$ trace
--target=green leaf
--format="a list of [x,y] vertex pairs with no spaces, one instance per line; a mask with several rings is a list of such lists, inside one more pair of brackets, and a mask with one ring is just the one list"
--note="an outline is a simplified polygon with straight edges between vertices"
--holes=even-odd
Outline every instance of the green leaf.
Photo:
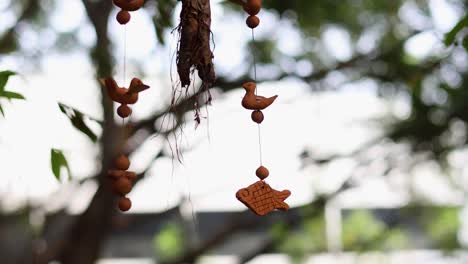
[[68,177],[70,179],[72,178],[71,171],[69,167],[68,163],[62,151],[57,149],[51,149],[51,165],[52,171],[55,177],[58,181],[61,181],[61,171],[62,167],[65,167],[67,171]]
[[0,93],[0,97],[4,97],[10,100],[13,99],[21,100],[25,100],[25,97],[21,94],[14,92],[8,91],[4,91]]
[[[9,100],[16,99],[21,100],[25,100],[24,96],[18,93],[9,91],[5,91],[5,87],[8,81],[10,76],[16,75],[16,73],[12,71],[0,71],[0,98],[2,97],[7,99]],[[0,114],[5,118],[5,114],[2,106],[0,104]]]
[[85,118],[96,122],[102,125],[102,121],[92,118],[84,114],[78,110],[66,105],[62,103],[58,103],[59,108],[61,112],[65,114],[69,119],[74,127],[80,131],[84,134],[93,142],[97,142],[98,137],[97,136],[88,126],[85,122]]
[[452,29],[452,30],[448,32],[445,36],[444,40],[444,44],[448,46],[454,43],[456,38],[456,36],[464,27],[468,26],[468,15],[465,15]]
[[463,48],[464,46],[465,51],[467,51],[468,53],[468,35],[464,37],[462,43]]
[[0,71],[0,92],[3,91],[7,83],[10,76],[16,75],[16,73],[12,71]]
[[87,118],[88,119],[93,121],[101,125],[102,127],[103,123],[104,122],[96,118],[90,116],[78,110],[77,109],[60,102],[59,101],[58,105],[61,112],[69,116],[70,112],[74,112]]
[[73,126],[83,133],[93,142],[97,142],[97,136],[87,125],[84,121],[83,119],[83,115],[80,115],[76,114],[76,115],[71,117],[70,119]]
[[67,114],[67,110],[65,109],[70,108],[71,110],[71,107],[67,107],[67,106],[61,103],[58,103],[59,107],[59,109],[60,109],[62,113]]

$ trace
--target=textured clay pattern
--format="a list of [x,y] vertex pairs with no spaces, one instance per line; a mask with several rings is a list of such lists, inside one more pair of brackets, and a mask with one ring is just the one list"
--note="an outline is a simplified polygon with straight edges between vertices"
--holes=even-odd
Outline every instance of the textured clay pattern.
[[273,189],[266,183],[262,181],[259,181],[251,185],[246,188],[240,189],[236,194],[236,198],[243,203],[256,214],[262,216],[268,214],[276,209],[283,210],[288,210],[290,206],[283,201],[289,197],[291,193],[289,190],[279,191]]

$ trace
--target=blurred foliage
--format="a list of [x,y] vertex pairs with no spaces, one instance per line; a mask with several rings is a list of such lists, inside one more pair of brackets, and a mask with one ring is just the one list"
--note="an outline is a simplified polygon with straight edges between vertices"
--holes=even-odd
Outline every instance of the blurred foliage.
[[457,239],[457,233],[460,227],[459,208],[447,207],[419,206],[413,205],[399,209],[389,209],[389,211],[400,212],[390,217],[383,215],[377,217],[376,212],[367,210],[353,210],[345,219],[343,223],[343,243],[345,250],[354,251],[361,251],[378,250],[380,251],[422,247],[440,249],[449,251],[459,249],[460,245]]
[[423,223],[425,231],[433,243],[433,248],[439,248],[445,250],[451,250],[461,248],[457,238],[457,233],[460,227],[459,208],[440,207],[438,208],[432,208],[432,210],[428,210],[420,214],[420,218]]
[[[298,41],[299,50],[292,55],[280,48],[278,42],[281,38],[275,30],[258,38],[255,44],[249,42],[249,47],[255,50],[256,58],[261,64],[278,65],[287,59],[289,68],[295,69],[303,61],[311,62],[312,68],[310,75],[301,75],[283,68],[284,73],[297,77],[312,88],[317,86],[338,89],[326,81],[330,75],[340,73],[344,84],[365,79],[375,83],[378,88],[378,95],[390,98],[404,98],[410,111],[407,116],[393,117],[384,137],[401,142],[408,142],[413,151],[428,153],[432,159],[443,161],[451,151],[465,148],[468,142],[468,73],[467,56],[468,38],[467,34],[468,16],[463,14],[457,24],[440,41],[446,48],[419,59],[408,53],[404,45],[422,33],[433,33],[435,29],[429,5],[431,1],[414,0],[410,1],[338,0],[315,1],[305,0],[264,0],[265,10],[281,19],[282,25],[290,25],[292,31],[297,32],[301,38],[287,41]],[[450,250],[460,247],[456,235],[459,228],[458,209],[429,207],[425,209],[405,208],[400,211],[416,222],[409,226],[402,222],[390,225],[370,211],[360,210],[351,212],[343,221],[343,242],[345,250],[391,250],[412,247],[411,232],[421,230],[434,247]],[[66,32],[60,32],[52,27],[49,18],[59,0],[36,1],[30,0],[10,1],[8,5],[14,12],[17,23],[0,32],[0,54],[20,53],[24,57],[37,59],[46,49],[38,44],[36,49],[25,48],[26,41],[21,41],[24,34],[43,34],[47,29],[55,34],[52,47],[64,52],[86,46],[77,39],[79,27]],[[311,217],[304,217],[296,230],[279,223],[273,226],[270,234],[275,238],[277,250],[291,255],[298,262],[306,253],[326,251],[325,226],[323,211]],[[174,29],[177,18],[173,8],[181,1],[171,0],[146,1],[145,8],[153,21],[158,43],[164,44],[166,32]],[[169,224],[154,237],[154,247],[157,255],[164,259],[170,259],[184,253],[185,243],[182,228],[175,224]],[[349,37],[350,54],[341,58],[334,56],[325,43],[324,35],[331,28]],[[87,120],[98,121],[67,105],[59,104],[59,108],[70,120],[72,124],[94,142],[99,138],[86,124]],[[54,174],[59,180],[62,167],[69,168],[61,150],[51,150],[51,163]],[[108,54],[98,49],[91,49],[91,55],[95,63],[105,61],[112,68]],[[426,22],[422,26],[401,15],[408,9],[419,16],[416,20]],[[462,12],[466,14],[466,1],[449,1]],[[3,98],[22,99],[20,94],[2,91]],[[5,72],[3,78],[0,73],[0,88],[4,88],[9,75]],[[228,4],[227,7],[245,16],[239,6]],[[38,60],[26,60],[29,64]],[[90,25],[84,22],[80,27]],[[322,72],[319,77],[313,75]]]
[[62,177],[61,178],[62,174],[61,172],[63,167],[67,170],[68,178],[69,179],[73,178],[72,177],[71,171],[66,158],[62,151],[58,149],[51,149],[51,153],[50,157],[51,163],[51,168],[53,173],[55,177],[58,181],[61,181]]
[[468,27],[468,15],[465,15],[453,28],[453,29],[446,34],[445,37],[444,42],[446,46],[451,45],[455,43],[457,35],[466,27]]
[[345,250],[363,251],[374,250],[390,250],[403,249],[409,247],[409,241],[408,234],[403,230],[397,227],[390,228],[385,223],[378,219],[368,210],[358,210],[354,211],[344,219],[343,226],[343,245]]
[[[10,100],[16,99],[17,100],[25,100],[24,96],[18,93],[10,91],[5,90],[5,88],[10,77],[16,75],[16,73],[11,71],[0,71],[0,99],[3,98]],[[4,109],[0,102],[0,114],[5,117]]]
[[[286,1],[264,0],[265,10],[278,16],[285,26],[290,25],[291,30],[299,33],[300,49],[293,55],[284,52],[278,45],[279,36],[275,34],[267,34],[257,38],[256,44],[248,43],[255,50],[256,58],[261,65],[281,65],[284,61],[288,62],[276,76],[294,75],[301,62],[310,62],[314,71],[332,68],[344,58],[336,58],[324,42],[324,34],[330,29],[337,30],[349,37],[351,52],[350,63],[343,72],[347,83],[368,77],[375,82],[381,96],[407,96],[412,111],[407,118],[401,119],[395,118],[388,130],[388,137],[397,141],[404,140],[410,142],[414,151],[423,151],[431,153],[435,159],[444,159],[448,152],[466,145],[466,139],[453,142],[447,139],[451,135],[450,126],[455,122],[460,121],[464,123],[468,122],[467,89],[461,89],[466,82],[466,69],[455,65],[453,54],[437,54],[421,59],[411,57],[404,48],[408,40],[422,32],[429,32],[434,29],[430,26],[419,26],[403,16],[404,10],[410,9],[422,19],[430,21],[432,14],[427,1],[381,1],[359,0],[331,1],[310,1],[298,0]],[[0,49],[5,48],[29,54],[22,47],[8,44],[20,40],[20,26],[37,29],[35,33],[40,34],[45,30],[54,30],[46,14],[54,11],[57,5],[56,1],[50,0],[45,3],[28,0],[10,2],[10,7],[16,9],[18,24],[0,33]],[[159,44],[165,44],[164,33],[173,30],[178,20],[178,15],[173,13],[180,1],[172,0],[146,1],[145,8],[152,19]],[[77,39],[79,28],[72,28],[67,32],[55,31],[54,48],[65,52],[86,46]],[[465,36],[466,16],[444,37],[445,44],[457,43],[457,38],[463,44],[468,42]],[[97,50],[91,50],[93,61],[109,61],[99,57],[104,53]],[[301,76],[306,83],[327,87],[327,83],[320,80],[311,82],[307,76]],[[95,135],[80,122],[81,131],[93,140],[97,139]],[[225,6],[245,16],[241,8],[236,5],[230,4]],[[36,51],[31,50],[31,55],[36,56],[41,53],[39,45]],[[464,4],[451,2],[456,8],[465,8]],[[253,74],[249,67],[243,71]],[[456,51],[460,47],[453,47],[452,52]],[[448,73],[455,78],[447,78]],[[74,118],[75,122],[79,122],[79,118]]]
[[375,219],[370,212],[366,211],[355,211],[345,218],[343,225],[343,244],[345,250],[349,250],[353,249],[355,250],[362,251],[366,249],[374,241],[378,240],[379,236],[383,233],[385,228],[383,224]]
[[406,249],[410,247],[410,243],[409,234],[403,230],[399,228],[393,228],[385,233],[386,236],[380,244],[380,249],[388,251],[389,250],[399,250]]
[[319,212],[310,217],[305,217],[298,228],[290,231],[284,223],[280,222],[273,225],[270,232],[275,241],[275,250],[287,254],[297,263],[301,263],[306,254],[325,251],[326,249],[325,220],[323,212]]
[[62,103],[59,103],[58,105],[61,112],[65,114],[69,119],[72,125],[81,132],[85,135],[93,142],[97,142],[98,137],[97,136],[86,123],[85,120],[89,120],[99,123],[97,124],[101,124],[103,123],[98,120],[90,117],[86,115],[80,111],[76,109],[66,105]]
[[178,1],[174,0],[159,0],[157,1],[148,1],[145,7],[150,7],[151,10],[153,10],[153,14],[152,19],[158,41],[162,44],[165,44],[164,34],[166,30],[174,27],[173,20],[173,13],[176,5]]
[[[282,15],[288,12],[294,12],[298,19],[299,27],[309,29],[315,29],[324,24],[331,23],[340,24],[348,28],[352,31],[357,31],[372,23],[372,20],[365,20],[360,15],[378,16],[381,15],[389,17],[394,16],[404,1],[383,1],[361,0],[348,0],[318,1],[307,1],[295,0],[287,1],[265,0],[263,2],[265,7],[272,9],[278,12]],[[367,11],[367,14],[362,14],[364,10]]]
[[181,227],[174,223],[167,224],[155,235],[153,243],[156,254],[159,260],[165,261],[173,259],[179,256],[184,252],[185,248],[185,244],[183,232]]
[[[21,49],[21,43],[20,39],[22,30],[19,27],[25,28],[29,27],[37,31],[38,34],[43,33],[43,29],[49,25],[49,19],[48,12],[55,9],[55,2],[50,0],[45,1],[29,0],[22,0],[20,1],[9,1],[8,8],[17,11],[15,12],[17,21],[16,25],[3,31],[0,31],[0,54],[3,54],[15,52]],[[23,53],[24,56],[29,54]]]
[[272,62],[272,54],[274,54],[276,46],[275,47],[275,42],[271,40],[261,39],[263,40],[257,40],[254,42],[250,41],[249,43],[251,51],[252,49],[252,54],[255,54],[255,58],[257,63],[264,64],[271,64]]

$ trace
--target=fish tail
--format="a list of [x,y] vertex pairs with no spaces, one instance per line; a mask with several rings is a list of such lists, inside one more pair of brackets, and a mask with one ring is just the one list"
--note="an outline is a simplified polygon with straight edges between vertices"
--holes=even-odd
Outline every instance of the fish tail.
[[285,211],[289,209],[289,205],[283,201],[278,200],[277,202],[276,200],[276,205],[275,207],[276,209]]
[[292,193],[288,190],[284,190],[280,192],[279,191],[276,193],[276,197],[281,201],[283,201],[287,199],[291,194]]
[[277,191],[276,194],[276,208],[280,210],[287,210],[289,209],[289,205],[283,201],[286,200],[291,194],[292,193],[288,190],[285,190],[281,192]]

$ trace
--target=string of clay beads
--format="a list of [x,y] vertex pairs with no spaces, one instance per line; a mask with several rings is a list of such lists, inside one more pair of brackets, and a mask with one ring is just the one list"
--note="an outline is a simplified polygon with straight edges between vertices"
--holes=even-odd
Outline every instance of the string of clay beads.
[[256,16],[249,16],[246,21],[247,26],[252,29],[257,27],[260,23],[260,19]]
[[262,111],[258,110],[256,110],[252,112],[251,117],[253,121],[259,124],[261,124],[262,123],[264,119],[264,115],[263,115]]
[[130,13],[129,12],[125,10],[120,10],[122,11],[119,11],[116,18],[118,22],[122,25],[126,24],[130,21],[131,17]]
[[[277,99],[277,95],[270,97],[259,96],[257,93],[255,56],[254,59],[254,70],[255,82],[247,82],[242,85],[246,92],[242,100],[241,104],[245,109],[252,110],[251,118],[258,126],[260,165],[254,174],[261,180],[245,188],[240,189],[236,194],[236,198],[243,203],[256,214],[263,216],[275,210],[285,210],[289,209],[289,205],[284,202],[291,194],[289,190],[278,191],[272,188],[264,181],[269,175],[269,170],[262,165],[262,154],[260,125],[264,120],[264,115],[262,110],[270,106]],[[246,21],[247,26],[252,29],[252,41],[255,41],[253,29],[257,27],[260,23],[260,19],[256,15],[260,12],[261,6],[261,0],[248,0],[242,7],[249,15]]]
[[254,16],[258,14],[259,13],[261,9],[262,1],[260,0],[248,0],[243,6],[244,11],[248,13],[250,16]]
[[251,15],[247,18],[246,23],[249,28],[255,28],[260,24],[260,20],[256,15],[260,12],[261,8],[261,0],[248,0],[244,5],[243,7],[244,11]]
[[130,13],[128,12],[135,11],[136,11],[141,8],[144,4],[144,0],[113,0],[113,3],[117,6],[123,10],[119,11],[116,18],[119,23],[123,25],[128,23],[130,21],[131,17]]
[[114,165],[117,170],[109,170],[108,175],[112,181],[112,190],[115,194],[120,196],[118,206],[121,211],[128,211],[131,207],[131,200],[125,196],[130,193],[133,187],[133,182],[136,178],[136,173],[127,171],[130,166],[130,162],[128,158],[123,155],[119,155],[115,160]]
[[[109,77],[102,80],[102,84],[106,88],[109,98],[120,105],[117,109],[117,113],[123,120],[123,130],[125,123],[125,118],[131,117],[132,109],[128,106],[137,103],[139,97],[139,93],[151,87],[144,84],[139,78],[133,78],[130,83],[129,88],[124,87],[120,87],[112,77]],[[130,199],[125,196],[132,191],[134,183],[137,178],[136,172],[127,171],[130,167],[130,161],[128,157],[124,155],[119,155],[114,161],[114,169],[108,171],[108,176],[112,182],[111,188],[114,193],[119,196],[118,207],[123,212],[130,210],[132,203]],[[118,13],[116,18],[118,22],[123,25],[128,23],[131,18],[130,11],[135,11],[142,7],[144,3],[144,0],[113,0],[114,4],[122,9]],[[126,73],[125,69],[126,61],[126,45],[124,45],[124,80]]]
[[117,112],[120,117],[125,118],[129,117],[132,113],[132,109],[126,104],[122,104],[117,108]]
[[[119,155],[114,162],[115,170],[109,170],[108,175],[113,181],[112,184],[112,189],[115,194],[120,196],[118,206],[121,211],[128,211],[131,207],[131,200],[125,196],[132,191],[133,184],[137,177],[136,173],[127,170],[130,168],[130,160],[124,155]],[[127,104],[134,104],[138,101],[139,93],[149,88],[149,86],[145,85],[142,81],[137,78],[133,78],[128,89],[124,87],[119,87],[113,78],[110,77],[103,80],[104,85],[110,98],[115,102],[120,103],[120,105],[117,109],[117,114],[123,119],[127,118],[132,114],[132,110]]]

